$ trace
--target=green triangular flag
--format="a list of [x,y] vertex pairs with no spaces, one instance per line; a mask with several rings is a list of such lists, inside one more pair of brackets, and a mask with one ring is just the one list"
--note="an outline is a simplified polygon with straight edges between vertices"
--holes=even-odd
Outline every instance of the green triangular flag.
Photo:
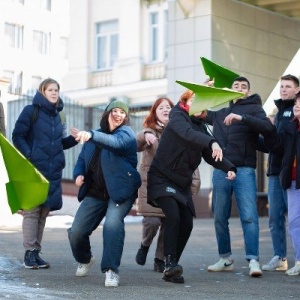
[[9,180],[6,184],[6,188],[8,203],[11,209],[12,213],[14,213],[21,209],[30,210],[44,203],[48,195],[49,183],[45,177],[3,136],[0,132],[0,144],[3,158]]
[[203,67],[205,72],[209,77],[212,81],[214,78],[214,87],[221,88],[228,87],[226,88],[231,88],[233,82],[235,78],[240,76],[240,75],[232,71],[213,62],[203,57],[200,57]]
[[189,115],[192,115],[196,113],[199,113],[204,110],[212,108],[233,100],[241,98],[244,96],[244,93],[237,92],[232,90],[210,87],[182,81],[176,80],[176,82],[190,90],[195,93],[195,97],[193,101],[189,111]]

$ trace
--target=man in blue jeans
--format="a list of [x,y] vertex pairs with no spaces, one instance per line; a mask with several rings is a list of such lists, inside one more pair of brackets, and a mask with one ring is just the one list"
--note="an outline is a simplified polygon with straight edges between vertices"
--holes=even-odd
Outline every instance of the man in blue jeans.
[[[286,271],[288,268],[286,257],[287,253],[286,228],[287,200],[286,190],[282,190],[280,183],[279,176],[281,165],[281,157],[271,152],[269,152],[268,169],[267,173],[268,179],[268,191],[269,213],[269,225],[273,246],[274,257],[266,264],[261,267],[265,271]],[[293,112],[294,98],[299,89],[299,79],[295,76],[289,74],[281,77],[280,86],[280,99],[274,101],[278,111],[274,119],[274,124],[278,133],[282,132],[286,126],[294,116]]]
[[244,97],[230,103],[229,107],[221,109],[217,111],[207,111],[206,122],[213,126],[213,135],[223,150],[224,157],[230,160],[237,168],[237,175],[235,180],[231,182],[227,181],[225,173],[215,169],[213,172],[213,189],[212,208],[214,215],[214,221],[220,259],[218,262],[208,267],[208,271],[216,272],[225,271],[232,271],[234,267],[234,262],[232,256],[229,226],[229,220],[231,212],[232,198],[232,194],[235,194],[236,201],[243,230],[246,255],[246,259],[249,263],[249,275],[253,277],[258,277],[262,275],[259,263],[259,228],[256,195],[256,176],[255,172],[256,164],[256,152],[259,132],[250,129],[248,125],[244,122],[235,122],[227,126],[226,117],[231,114],[236,114],[247,117],[252,117],[256,118],[262,131],[272,128],[273,126],[262,108],[260,95],[256,94],[250,95],[250,82],[244,77],[237,77],[232,84],[232,90],[245,93]]

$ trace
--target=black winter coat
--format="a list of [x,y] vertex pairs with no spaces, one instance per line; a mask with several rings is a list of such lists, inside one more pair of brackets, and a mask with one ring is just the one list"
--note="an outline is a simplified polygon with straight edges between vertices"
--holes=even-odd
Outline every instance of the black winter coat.
[[281,169],[279,175],[282,188],[286,189],[290,188],[292,180],[291,176],[292,174],[292,168],[295,157],[296,157],[296,172],[297,176],[296,181],[296,188],[300,190],[300,133],[298,130],[299,125],[298,120],[295,120],[286,124],[285,130],[279,134],[275,131],[272,136],[265,137],[265,142],[269,149],[276,154],[282,157]]
[[162,134],[159,145],[148,172],[148,183],[147,187],[148,203],[157,207],[157,199],[161,197],[171,196],[181,203],[187,205],[191,208],[193,214],[195,217],[195,212],[190,191],[192,180],[192,176],[195,170],[200,164],[202,157],[210,164],[217,168],[221,169],[225,172],[231,170],[236,171],[234,165],[226,159],[216,162],[212,157],[212,153],[211,146],[215,139],[207,134],[206,127],[202,121],[194,117],[190,117],[187,112],[183,111],[177,103],[171,110],[169,115],[170,119]]
[[[274,102],[278,109],[278,111],[275,117],[274,124],[276,126],[277,132],[279,134],[283,133],[285,128],[290,122],[293,119],[294,115],[293,111],[294,101],[293,99],[289,100],[285,100],[279,99],[280,100],[275,100]],[[267,176],[274,175],[279,175],[281,169],[282,157],[274,152],[269,152]]]
[[[266,131],[272,130],[272,125],[261,105],[261,99],[258,94],[254,94],[245,99],[239,99],[236,103],[231,102],[229,107],[221,109],[217,111],[208,111],[207,116],[205,120],[208,124],[213,125],[213,135],[223,150],[224,156],[233,163],[237,167],[249,167],[256,168],[256,151],[259,147],[258,142],[259,133]],[[225,117],[231,113],[234,113],[239,115],[243,115],[246,117],[244,122],[236,122],[229,126],[225,125],[224,122]],[[259,125],[255,130],[247,125],[246,119],[255,117]]]
[[[62,171],[65,166],[65,158],[63,150],[72,147],[78,143],[75,140],[72,136],[64,137],[65,127],[62,123],[59,113],[63,108],[64,105],[61,99],[59,99],[59,105],[54,104],[49,102],[41,93],[37,92],[33,99],[32,105],[26,105],[17,120],[12,135],[13,144],[45,177],[50,183],[48,196],[43,205],[47,207],[51,210],[59,210],[62,206],[62,189],[61,185]],[[34,113],[34,106],[39,106],[37,119],[33,122],[32,117]]]

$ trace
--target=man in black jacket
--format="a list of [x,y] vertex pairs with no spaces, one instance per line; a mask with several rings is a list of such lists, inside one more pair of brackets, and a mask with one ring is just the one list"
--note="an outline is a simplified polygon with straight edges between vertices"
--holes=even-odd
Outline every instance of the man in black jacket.
[[[286,258],[287,252],[286,229],[287,199],[286,190],[283,190],[280,184],[279,176],[282,160],[281,156],[271,151],[269,154],[267,175],[268,177],[268,191],[269,213],[269,225],[273,246],[274,257],[266,264],[261,268],[266,271],[284,271],[288,269],[288,266]],[[275,100],[275,104],[278,110],[274,120],[274,125],[276,126],[277,134],[283,132],[286,127],[294,117],[293,110],[295,96],[299,90],[299,79],[295,76],[289,74],[281,77],[280,88],[280,93],[281,99]]]
[[259,131],[250,129],[246,122],[236,122],[231,125],[230,120],[226,122],[226,117],[232,114],[236,114],[250,118],[256,118],[261,130],[271,131],[273,126],[262,108],[260,95],[256,94],[250,95],[250,82],[244,77],[237,77],[232,84],[232,89],[239,92],[243,92],[246,95],[242,98],[230,103],[229,107],[221,109],[217,111],[207,111],[206,122],[213,126],[213,134],[219,144],[223,150],[224,157],[230,160],[237,168],[237,176],[235,181],[230,182],[226,180],[224,172],[216,169],[213,172],[213,191],[212,208],[214,215],[214,219],[216,235],[220,260],[216,263],[208,267],[208,271],[216,272],[225,271],[232,271],[234,266],[232,257],[231,246],[228,222],[231,213],[232,195],[234,192],[244,235],[244,240],[246,255],[246,260],[249,261],[249,275],[253,277],[258,277],[262,275],[259,263],[259,231],[258,216],[256,200],[256,176],[255,172],[256,164],[256,153]]

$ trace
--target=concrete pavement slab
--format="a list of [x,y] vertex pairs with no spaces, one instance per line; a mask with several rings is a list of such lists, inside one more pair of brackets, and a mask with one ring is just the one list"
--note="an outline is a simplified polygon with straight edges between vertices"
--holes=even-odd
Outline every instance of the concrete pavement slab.
[[[176,284],[164,282],[161,278],[161,274],[153,271],[153,263],[156,239],[149,251],[146,266],[140,266],[135,263],[135,256],[140,244],[142,232],[141,218],[129,218],[126,222],[126,237],[120,272],[120,286],[116,288],[104,288],[105,275],[101,273],[100,266],[102,251],[102,225],[91,235],[91,242],[93,253],[97,260],[86,277],[79,278],[75,276],[77,265],[71,253],[66,230],[71,224],[72,218],[61,216],[61,220],[48,218],[43,241],[42,257],[50,262],[51,266],[49,269],[29,270],[22,267],[24,252],[22,245],[22,234],[20,224],[0,227],[0,299],[66,299],[172,299],[299,299],[299,293],[300,276],[287,276],[282,272],[265,272],[261,278],[251,278],[248,274],[249,270],[247,262],[244,258],[244,243],[239,219],[233,217],[230,221],[233,257],[235,261],[235,268],[233,272],[213,273],[206,271],[207,266],[214,263],[218,260],[217,249],[212,219],[195,219],[193,232],[180,262],[183,265],[185,284]],[[261,263],[266,263],[273,256],[267,218],[260,218],[260,257]],[[292,247],[288,236],[288,258],[290,267],[294,263]]]

